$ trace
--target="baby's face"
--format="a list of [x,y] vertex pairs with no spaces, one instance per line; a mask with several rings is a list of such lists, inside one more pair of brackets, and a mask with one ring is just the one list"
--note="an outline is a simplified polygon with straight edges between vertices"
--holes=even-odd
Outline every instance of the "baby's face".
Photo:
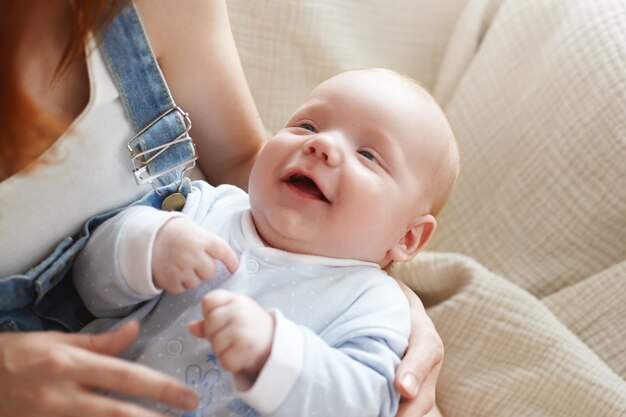
[[380,69],[343,73],[328,80],[315,88],[303,106],[295,112],[286,125],[267,143],[252,170],[249,186],[252,215],[261,237],[271,246],[292,252],[341,258],[352,258],[386,265],[392,257],[388,253],[427,206],[424,195],[437,155],[434,146],[438,108],[426,94],[421,92],[396,75]]

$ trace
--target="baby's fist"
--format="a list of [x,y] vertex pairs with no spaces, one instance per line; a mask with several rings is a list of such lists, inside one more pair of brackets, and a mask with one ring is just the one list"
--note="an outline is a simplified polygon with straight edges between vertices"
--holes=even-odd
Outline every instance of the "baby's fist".
[[247,296],[220,289],[209,293],[204,297],[202,306],[205,320],[191,323],[190,332],[196,336],[208,339],[223,368],[234,373],[242,372],[254,376],[261,371],[271,351],[275,323],[274,318],[257,303]]
[[168,292],[176,294],[197,286],[202,281],[211,278],[217,269],[216,261],[221,261],[232,274],[238,267],[238,257],[228,243],[218,236],[204,229],[186,217],[176,217],[167,221],[159,230],[156,236],[152,253],[152,275],[155,286]]

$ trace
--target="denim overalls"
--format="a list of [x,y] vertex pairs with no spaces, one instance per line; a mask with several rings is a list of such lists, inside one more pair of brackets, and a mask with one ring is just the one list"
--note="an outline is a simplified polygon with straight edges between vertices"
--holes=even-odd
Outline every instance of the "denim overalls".
[[[179,203],[190,189],[190,181],[184,177],[185,171],[193,166],[196,158],[194,146],[188,132],[191,126],[188,115],[175,105],[147,39],[141,22],[132,3],[120,13],[102,35],[103,39],[100,48],[108,69],[118,90],[127,116],[136,135],[128,142],[129,162],[138,183],[151,183],[155,190],[130,205],[141,204],[161,208],[173,200]],[[46,259],[25,273],[0,279],[0,332],[13,331],[50,330],[77,331],[90,321],[92,317],[82,303],[73,285],[70,272],[73,260],[99,225],[123,209],[119,208],[88,219],[77,236],[64,238]]]

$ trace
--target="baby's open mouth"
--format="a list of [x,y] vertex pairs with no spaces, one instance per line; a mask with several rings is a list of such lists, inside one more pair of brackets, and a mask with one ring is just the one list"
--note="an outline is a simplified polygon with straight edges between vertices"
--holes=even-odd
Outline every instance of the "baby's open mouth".
[[317,185],[314,180],[304,175],[300,174],[293,174],[286,179],[286,182],[300,191],[305,194],[322,201],[327,203],[331,203],[330,202],[323,193]]

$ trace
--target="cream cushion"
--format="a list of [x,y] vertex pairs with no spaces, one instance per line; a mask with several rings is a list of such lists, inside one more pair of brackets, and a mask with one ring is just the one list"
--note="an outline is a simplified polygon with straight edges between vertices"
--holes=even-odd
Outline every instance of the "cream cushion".
[[447,349],[436,395],[445,416],[626,416],[626,146],[626,3],[622,0],[387,0],[282,0],[264,1],[228,0],[232,26],[251,88],[269,130],[276,131],[315,85],[337,72],[362,67],[386,67],[405,73],[429,88],[447,113],[460,145],[462,163],[461,176],[455,193],[441,215],[435,240],[414,261],[399,266],[396,272],[424,300]]

